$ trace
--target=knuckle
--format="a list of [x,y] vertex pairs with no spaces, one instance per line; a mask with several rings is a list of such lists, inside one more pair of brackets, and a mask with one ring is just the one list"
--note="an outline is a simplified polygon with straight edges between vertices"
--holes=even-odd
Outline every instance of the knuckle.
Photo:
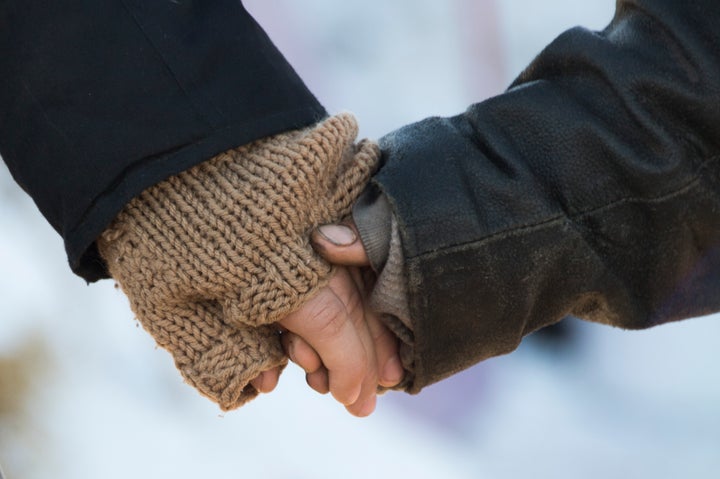
[[319,307],[314,316],[313,325],[313,331],[319,338],[334,338],[340,336],[345,328],[347,322],[346,311],[336,303],[332,301],[328,301]]

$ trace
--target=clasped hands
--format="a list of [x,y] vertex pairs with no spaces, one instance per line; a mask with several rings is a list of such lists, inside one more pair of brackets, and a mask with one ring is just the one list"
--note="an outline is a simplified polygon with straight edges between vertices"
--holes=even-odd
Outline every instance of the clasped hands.
[[[368,288],[363,273],[369,266],[368,257],[353,223],[340,225],[325,225],[315,230],[311,237],[313,247],[325,259],[336,266],[328,285],[299,308],[278,323],[283,328],[282,343],[288,357],[305,371],[308,385],[321,394],[329,393],[353,415],[364,418],[375,410],[378,386],[392,387],[401,382],[404,372],[399,358],[397,338],[383,325],[377,314],[367,308]],[[262,373],[250,382],[259,391],[265,393],[272,391],[278,383],[280,367]]]

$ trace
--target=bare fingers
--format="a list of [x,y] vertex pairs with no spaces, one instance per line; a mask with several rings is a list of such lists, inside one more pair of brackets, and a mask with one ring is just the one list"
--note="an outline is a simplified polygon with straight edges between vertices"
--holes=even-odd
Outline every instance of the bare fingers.
[[321,368],[311,373],[306,373],[306,382],[312,389],[321,394],[326,394],[330,391],[329,382],[329,376],[328,371],[323,365]]
[[344,405],[352,405],[357,401],[361,393],[363,382],[370,369],[369,355],[356,327],[358,315],[362,315],[362,301],[348,272],[340,268],[329,282],[334,288],[326,287],[298,310],[289,315],[280,322],[283,327],[305,339],[318,355],[329,373],[329,389],[333,396]]
[[308,384],[312,389],[321,394],[327,394],[329,391],[329,378],[327,369],[323,365],[319,355],[303,338],[292,332],[287,331],[282,334],[282,341],[283,347],[290,360],[303,369],[306,373],[306,380]]
[[399,342],[395,335],[386,327],[375,313],[369,313],[367,316],[367,323],[374,345],[378,369],[379,381],[379,385],[385,387],[393,387],[400,383],[404,376],[404,369],[402,366],[399,354]]
[[290,331],[286,331],[281,336],[281,341],[284,349],[290,360],[302,368],[307,373],[313,373],[323,366],[322,361],[318,353],[300,336]]
[[260,373],[257,377],[250,381],[250,383],[259,393],[268,393],[274,390],[278,383],[281,370],[280,366]]

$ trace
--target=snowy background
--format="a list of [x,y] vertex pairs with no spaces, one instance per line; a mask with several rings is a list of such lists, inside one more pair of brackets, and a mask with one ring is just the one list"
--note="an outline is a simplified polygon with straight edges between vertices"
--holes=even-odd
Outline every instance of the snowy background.
[[[565,342],[530,338],[513,354],[486,362],[412,397],[393,392],[380,399],[377,412],[368,419],[354,419],[328,397],[319,396],[305,386],[303,374],[295,366],[286,370],[276,391],[235,412],[224,414],[183,384],[170,359],[133,320],[124,297],[107,281],[88,287],[66,267],[61,241],[0,165],[0,460],[9,478],[139,478],[260,477],[274,479],[394,477],[431,478],[720,478],[720,317],[702,318],[633,333],[575,321]],[[540,49],[565,29],[579,24],[599,30],[613,17],[613,0],[497,0],[401,1],[247,0],[249,8],[330,111],[355,111],[365,136],[376,137],[392,129],[429,115],[458,113],[470,104],[500,92]]]

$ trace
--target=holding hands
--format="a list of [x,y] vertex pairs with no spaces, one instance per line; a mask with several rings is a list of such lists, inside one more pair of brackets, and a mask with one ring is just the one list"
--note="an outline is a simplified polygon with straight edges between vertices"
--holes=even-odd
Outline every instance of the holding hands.
[[[311,128],[277,135],[219,155],[147,189],[130,202],[96,241],[109,272],[126,294],[139,321],[160,346],[169,351],[185,380],[225,410],[237,408],[260,393],[273,390],[289,356],[307,372],[309,385],[320,393],[329,392],[352,413],[361,417],[373,412],[377,386],[397,384],[402,375],[393,338],[366,306],[367,290],[359,267],[368,263],[356,232],[343,226],[327,226],[328,237],[316,232],[314,241],[329,260],[348,265],[334,267],[314,253],[307,234],[315,225],[333,222],[347,215],[378,164],[378,146],[368,141],[355,142],[357,126],[353,116],[345,114],[330,118]],[[346,234],[335,242],[332,232]],[[386,363],[395,365],[387,376]]]

